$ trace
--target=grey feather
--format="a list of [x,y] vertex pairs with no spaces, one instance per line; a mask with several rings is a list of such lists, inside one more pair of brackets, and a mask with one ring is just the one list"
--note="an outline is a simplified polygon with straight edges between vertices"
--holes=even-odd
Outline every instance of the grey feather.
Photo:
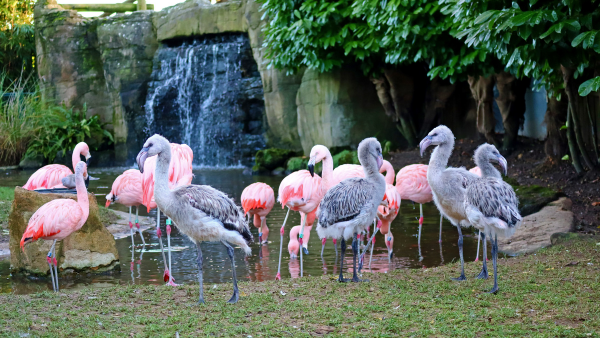
[[343,181],[329,190],[323,198],[320,205],[319,224],[324,228],[329,226],[338,222],[347,221],[357,216],[371,197],[371,185],[365,178],[351,178]]

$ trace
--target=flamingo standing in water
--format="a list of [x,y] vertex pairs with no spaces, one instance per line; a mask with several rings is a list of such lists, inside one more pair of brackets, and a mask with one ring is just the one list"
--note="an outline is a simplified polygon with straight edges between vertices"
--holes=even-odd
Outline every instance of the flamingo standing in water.
[[[290,240],[288,243],[288,251],[290,255],[290,258],[297,258],[299,254],[300,243],[299,239],[299,235],[301,230],[301,226],[294,226],[290,231]],[[308,231],[305,235],[303,239],[306,239],[306,242],[308,242],[310,235],[310,231]],[[316,213],[312,213],[314,217]],[[314,218],[313,221],[314,223]]]
[[45,204],[38,209],[29,220],[28,225],[23,234],[20,244],[22,251],[26,244],[37,241],[38,239],[53,240],[53,243],[47,256],[47,261],[49,265],[54,292],[59,292],[57,264],[55,248],[57,240],[62,240],[81,228],[87,220],[89,213],[89,203],[88,196],[83,177],[87,170],[87,165],[81,161],[75,165],[75,172],[77,196],[77,201],[70,199],[59,199],[53,200]]
[[269,230],[266,223],[266,216],[269,214],[273,207],[275,202],[273,189],[265,183],[258,182],[250,185],[243,190],[241,197],[241,201],[244,213],[253,216],[254,226],[259,229],[259,243],[264,244],[268,243]]
[[134,245],[133,223],[131,221],[132,207],[136,207],[135,224],[145,247],[145,241],[140,230],[140,227],[138,217],[139,206],[143,204],[142,174],[136,169],[129,169],[117,177],[113,183],[110,193],[106,195],[106,205],[107,209],[111,203],[118,203],[129,207],[129,224],[132,243],[132,248]]
[[[164,280],[170,285],[175,286],[174,279],[171,273],[171,247],[170,243],[171,221],[169,217],[166,222],[166,227],[168,247],[168,266],[165,258],[160,227],[160,211],[157,207],[154,194],[155,182],[155,172],[157,157],[149,157],[144,164],[144,168],[140,168],[142,175],[143,203],[147,208],[148,213],[152,208],[157,208],[157,235],[165,264]],[[169,188],[173,189],[182,186],[190,185],[193,178],[192,168],[193,152],[190,147],[185,144],[170,143],[172,156],[170,161],[168,174]]]
[[[309,169],[312,171],[304,170],[299,170],[285,177],[280,184],[278,192],[278,201],[283,207],[288,206],[288,211],[280,231],[281,240],[280,245],[280,251],[278,267],[278,271],[276,277],[276,281],[281,279],[280,271],[283,243],[284,229],[290,210],[292,210],[300,212],[302,226],[312,219],[313,223],[316,217],[307,217],[308,214],[315,212],[323,195],[321,188],[322,179],[318,175],[314,174],[314,162],[311,166],[309,161]],[[301,276],[303,275],[302,262],[301,258]],[[303,233],[301,232],[300,237],[300,241],[302,241]],[[312,222],[308,226],[312,227]],[[300,242],[300,246],[304,243]]]
[[[73,173],[67,166],[59,164],[50,164],[52,165],[47,165],[39,169],[32,175],[30,177],[27,182],[23,187],[24,189],[31,190],[41,189],[64,188],[62,181],[63,178],[73,174]],[[72,162],[73,168],[81,161],[80,156],[84,155],[87,162],[91,157],[88,145],[84,142],[80,142],[74,148],[72,156]],[[87,170],[84,175],[84,179],[87,179]]]
[[[387,206],[381,205],[378,207],[377,214],[381,224],[380,230],[384,237],[385,243],[388,250],[388,258],[391,259],[393,252],[393,236],[391,230],[391,224],[398,214],[401,203],[401,196],[394,185],[387,183],[385,197],[387,200]],[[371,257],[372,254],[374,243],[371,247]]]

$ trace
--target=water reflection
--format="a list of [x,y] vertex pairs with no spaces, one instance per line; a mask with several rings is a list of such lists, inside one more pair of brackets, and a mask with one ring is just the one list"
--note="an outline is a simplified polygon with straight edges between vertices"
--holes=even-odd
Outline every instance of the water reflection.
[[[389,258],[383,235],[378,232],[373,249],[373,255],[369,266],[370,250],[365,255],[363,272],[386,272],[396,269],[433,267],[458,259],[457,232],[447,221],[443,223],[442,243],[438,243],[439,233],[439,214],[431,202],[423,206],[424,222],[421,232],[420,247],[418,241],[418,210],[409,202],[403,201],[398,217],[392,224],[392,232],[394,239],[393,256]],[[60,278],[61,290],[86,287],[100,288],[116,284],[163,284],[164,265],[155,228],[142,233],[146,243],[145,247],[135,233],[135,246],[131,246],[131,237],[116,240],[121,262],[121,271],[102,275],[79,275]],[[277,204],[266,219],[271,231],[275,230],[267,245],[252,244],[252,256],[245,257],[240,250],[235,250],[236,272],[240,280],[261,281],[275,279],[279,257],[280,236],[276,235],[285,217],[286,211]],[[216,170],[203,169],[194,171],[194,184],[208,184],[227,193],[239,204],[240,196],[244,187],[255,182],[265,182],[276,190],[282,177],[264,177],[243,175],[241,170],[220,169]],[[171,235],[173,275],[177,284],[197,283],[196,249],[194,244],[173,227]],[[334,277],[338,275],[341,252],[337,243],[337,254],[332,242],[328,241],[321,257],[321,242],[315,232],[308,244],[309,254],[304,256],[304,276],[330,275]],[[206,283],[231,282],[231,267],[226,250],[222,244],[204,242],[202,246],[204,257],[204,279]],[[3,260],[0,264],[0,292],[28,293],[53,289],[49,279],[31,279],[20,276],[10,276],[10,263]],[[282,278],[297,278],[300,273],[300,259],[290,259],[287,249],[290,228],[300,224],[300,215],[290,211],[283,243]],[[115,177],[127,168],[92,168],[90,174],[101,179],[90,183],[90,190],[96,194],[99,201],[103,202]],[[476,253],[476,235],[470,231],[463,231],[465,260],[474,260]],[[21,171],[11,171],[0,183],[5,186],[23,185],[31,172]],[[344,263],[344,274],[352,273],[352,254],[349,240]],[[115,209],[127,212],[129,208],[119,205],[113,205]],[[251,226],[251,230],[256,240],[258,236],[257,229]],[[146,209],[140,208],[140,216],[147,216]],[[166,218],[162,218],[163,233]],[[151,211],[150,216],[156,217],[155,211]]]

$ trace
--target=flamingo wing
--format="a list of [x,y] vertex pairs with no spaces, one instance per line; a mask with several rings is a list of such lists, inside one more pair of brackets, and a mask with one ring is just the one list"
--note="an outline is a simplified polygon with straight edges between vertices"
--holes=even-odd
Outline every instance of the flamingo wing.
[[33,174],[32,174],[23,188],[28,190],[43,189],[48,189],[57,186],[62,186],[62,178],[67,176],[73,174],[71,170],[67,167],[63,165],[57,164],[51,164],[43,167],[39,169]]
[[325,228],[339,222],[349,221],[359,215],[363,207],[369,200],[372,187],[364,178],[351,178],[343,181],[331,188],[325,195],[321,201],[319,208],[320,212],[318,216],[320,226]]
[[67,199],[58,199],[46,203],[35,212],[30,219],[20,242],[22,249],[26,243],[33,242],[39,239],[61,239],[65,238],[77,229],[77,225],[81,220],[83,213],[80,206],[75,200]]
[[318,202],[321,198],[320,191],[321,178],[316,174],[312,177],[308,171],[309,170],[299,170],[285,177],[280,184],[278,194],[278,200],[281,204],[282,208],[289,203],[300,205],[303,205],[314,199]]
[[274,192],[272,188],[268,185],[264,183],[258,182],[259,183],[254,183],[245,188],[242,193],[241,200],[244,211],[246,213],[251,210],[256,209],[263,209],[269,212],[272,208],[274,204]]

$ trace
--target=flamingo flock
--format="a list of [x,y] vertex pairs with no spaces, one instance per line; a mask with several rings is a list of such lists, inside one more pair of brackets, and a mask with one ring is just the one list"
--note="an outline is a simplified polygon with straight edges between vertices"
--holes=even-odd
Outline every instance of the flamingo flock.
[[[199,288],[198,303],[204,303],[202,241],[219,241],[224,246],[231,261],[233,286],[233,294],[228,303],[236,303],[239,299],[234,258],[234,246],[249,256],[254,239],[249,226],[250,217],[258,231],[258,245],[268,244],[269,231],[267,217],[276,202],[288,210],[280,230],[280,251],[278,269],[275,279],[281,279],[281,260],[286,224],[290,210],[300,212],[301,224],[291,228],[288,249],[291,258],[299,257],[301,278],[303,274],[303,255],[308,254],[308,242],[314,224],[322,246],[321,256],[328,238],[332,239],[336,251],[340,240],[341,256],[339,282],[363,282],[359,275],[364,255],[375,241],[375,234],[380,230],[383,235],[390,260],[393,254],[392,222],[397,217],[402,198],[420,204],[418,239],[420,256],[420,238],[423,221],[423,204],[433,201],[440,212],[440,244],[442,219],[446,218],[457,228],[459,235],[458,246],[461,263],[461,275],[453,280],[464,280],[463,238],[461,228],[473,226],[479,231],[484,244],[482,271],[477,278],[488,278],[486,259],[486,238],[491,239],[494,270],[494,286],[490,292],[497,293],[497,239],[510,237],[522,221],[518,208],[518,201],[510,186],[502,181],[500,173],[492,164],[499,164],[506,175],[507,163],[493,145],[484,144],[477,149],[474,157],[477,167],[469,171],[463,168],[450,168],[447,164],[454,145],[454,136],[448,127],[438,125],[419,144],[422,156],[428,147],[435,146],[428,165],[416,164],[403,167],[396,176],[393,166],[383,159],[381,144],[374,138],[367,138],[358,145],[359,165],[342,165],[334,169],[332,156],[328,148],[317,144],[311,150],[307,169],[293,172],[281,181],[276,199],[273,187],[261,182],[254,183],[243,189],[240,206],[224,193],[209,185],[191,185],[193,152],[187,145],[171,143],[159,134],[147,139],[135,160],[139,169],[129,169],[116,178],[106,199],[106,207],[118,203],[128,207],[130,232],[133,249],[135,233],[139,233],[145,247],[145,242],[139,228],[138,211],[140,206],[157,210],[157,235],[164,263],[164,280],[167,285],[176,286],[172,273],[170,236],[173,224],[196,245]],[[73,153],[74,179],[78,200],[58,199],[41,206],[31,218],[21,240],[21,247],[39,239],[54,241],[47,257],[54,291],[59,291],[58,271],[55,250],[56,243],[82,227],[89,215],[89,204],[85,182],[88,177],[86,164],[79,157],[91,158],[86,143],[79,143]],[[62,188],[63,178],[73,174],[65,166],[49,165],[33,174],[24,187],[29,190]],[[344,278],[343,271],[346,243],[351,240],[353,259],[352,279]],[[166,215],[167,255],[163,246],[160,224],[160,211]],[[315,174],[315,165],[321,161],[322,175]],[[136,208],[135,222],[132,221],[132,207]],[[368,242],[362,246],[365,232]],[[370,224],[374,225],[372,237],[370,233]]]

